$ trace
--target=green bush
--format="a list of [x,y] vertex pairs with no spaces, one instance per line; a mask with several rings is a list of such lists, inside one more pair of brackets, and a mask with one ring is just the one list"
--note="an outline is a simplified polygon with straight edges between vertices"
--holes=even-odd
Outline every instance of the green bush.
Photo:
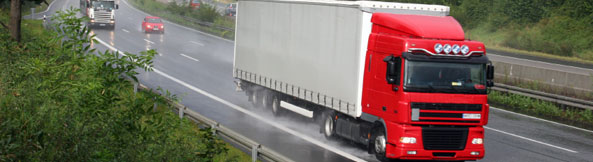
[[[0,161],[212,161],[216,155],[227,152],[224,143],[218,139],[207,129],[199,130],[187,119],[181,120],[168,109],[164,108],[169,106],[164,98],[153,93],[142,91],[134,93],[130,82],[121,78],[122,74],[135,79],[139,68],[150,72],[154,50],[122,56],[115,52],[96,52],[91,46],[89,29],[80,27],[82,20],[75,18],[75,11],[60,13],[53,21],[61,23],[56,25],[58,32],[39,32],[44,29],[38,23],[24,22],[23,33],[39,33],[43,36],[28,35],[20,44],[9,40],[8,32],[0,31],[0,108]],[[153,112],[153,106],[156,102],[161,108]]]
[[564,109],[550,102],[543,101],[524,96],[496,91],[491,91],[488,96],[488,100],[490,104],[501,106],[501,108],[509,109],[515,111],[522,113],[533,115],[557,121],[586,127],[591,128],[591,124],[593,124],[593,112],[589,110],[584,110],[572,109],[568,108]]

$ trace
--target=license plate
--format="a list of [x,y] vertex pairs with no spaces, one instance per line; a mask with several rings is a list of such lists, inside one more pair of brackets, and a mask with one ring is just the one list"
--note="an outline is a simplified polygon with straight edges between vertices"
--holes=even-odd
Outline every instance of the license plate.
[[464,119],[479,119],[481,118],[481,114],[470,114],[464,113],[462,117]]
[[152,29],[154,30],[160,30],[156,27],[154,28]]
[[106,26],[106,24],[98,24],[101,26]]

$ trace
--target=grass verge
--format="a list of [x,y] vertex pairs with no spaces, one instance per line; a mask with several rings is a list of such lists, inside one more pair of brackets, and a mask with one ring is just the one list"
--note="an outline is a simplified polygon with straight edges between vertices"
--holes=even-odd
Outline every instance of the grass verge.
[[528,97],[515,94],[501,92],[492,90],[488,96],[488,101],[491,106],[496,106],[496,107],[511,111],[529,115],[554,121],[587,129],[593,129],[593,112],[590,110],[583,110],[574,108],[566,107],[561,107],[553,103],[539,100]]
[[545,58],[565,61],[578,63],[585,64],[589,64],[593,65],[593,54],[587,54],[585,53],[578,55],[580,57],[572,56],[574,57],[563,56],[552,54],[534,51],[521,50],[505,46],[503,43],[508,36],[508,34],[504,32],[489,32],[487,27],[481,26],[476,28],[470,29],[466,31],[466,37],[473,40],[477,40],[483,42],[487,48],[487,49],[491,49],[506,52],[524,55],[526,55]]

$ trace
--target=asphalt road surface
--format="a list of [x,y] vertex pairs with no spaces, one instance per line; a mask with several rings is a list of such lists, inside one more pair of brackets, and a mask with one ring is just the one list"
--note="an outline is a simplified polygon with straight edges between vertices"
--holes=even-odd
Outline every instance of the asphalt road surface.
[[[100,29],[92,30],[104,44],[94,44],[95,48],[102,50],[115,49],[132,53],[136,53],[149,49],[156,49],[159,53],[154,62],[155,72],[144,72],[138,77],[142,83],[153,89],[161,87],[180,97],[184,105],[267,147],[271,148],[291,159],[297,161],[377,161],[374,156],[367,154],[362,147],[343,141],[328,141],[320,134],[318,124],[294,114],[275,117],[268,111],[252,107],[244,93],[235,91],[232,75],[233,57],[233,42],[165,21],[166,34],[145,34],[141,32],[140,23],[147,14],[133,8],[124,0],[119,0],[120,7],[116,14],[116,26],[114,30]],[[492,108],[490,112],[489,123],[486,127],[486,135],[485,139],[486,155],[482,161],[591,161],[593,157],[593,131],[584,130]],[[56,0],[46,14],[71,7],[78,7],[78,0]]]

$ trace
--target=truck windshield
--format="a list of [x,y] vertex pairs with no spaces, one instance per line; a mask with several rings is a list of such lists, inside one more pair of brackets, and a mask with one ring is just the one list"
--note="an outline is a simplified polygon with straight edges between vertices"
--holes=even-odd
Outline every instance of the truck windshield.
[[430,92],[453,93],[476,94],[486,94],[485,79],[485,64],[452,63],[418,61],[407,61],[404,84],[404,90],[412,92]]
[[107,9],[111,10],[114,9],[114,1],[93,1],[92,3],[92,7],[95,9]]

